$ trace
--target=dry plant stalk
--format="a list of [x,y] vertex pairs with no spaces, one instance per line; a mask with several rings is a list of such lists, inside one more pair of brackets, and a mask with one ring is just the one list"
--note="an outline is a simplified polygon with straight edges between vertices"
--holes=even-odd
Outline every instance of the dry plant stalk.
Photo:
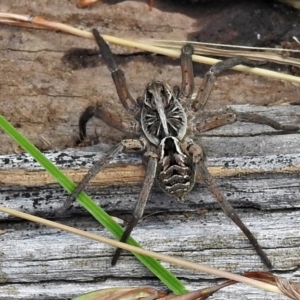
[[81,0],[77,2],[76,6],[79,8],[85,8],[90,6],[99,1],[97,0]]
[[183,267],[214,275],[214,276],[226,278],[231,280],[229,285],[235,282],[241,282],[267,291],[282,294],[284,293],[276,286],[258,281],[247,277],[238,275],[223,271],[210,267],[198,264],[182,259],[176,258],[162,254],[136,247],[94,234],[68,226],[55,222],[11,209],[0,206],[0,211],[14,216],[20,218],[24,219],[44,225],[49,227],[54,228],[78,235],[86,238],[110,245],[117,248],[121,248],[128,251],[155,258],[159,260]]
[[[90,239],[107,244],[114,247],[118,247],[126,250],[148,256],[173,264],[186,268],[193,269],[220,277],[228,278],[229,280],[221,284],[189,293],[184,295],[174,296],[165,296],[162,294],[156,294],[163,298],[155,298],[153,299],[168,300],[186,300],[205,299],[217,291],[223,288],[239,282],[247,284],[267,291],[285,295],[291,299],[300,300],[300,284],[274,275],[269,272],[250,272],[246,273],[242,276],[219,270],[184,260],[146,250],[113,240],[81,230],[61,224],[28,214],[0,206],[0,211],[8,214],[34,222],[47,226],[69,232]],[[115,298],[103,298],[92,298],[89,300],[100,300],[113,299]],[[119,300],[119,295],[117,292],[116,296],[115,300]],[[132,291],[132,296],[136,295],[136,291]],[[128,298],[128,300],[133,300],[137,298]],[[129,292],[126,288],[125,293]]]
[[[87,31],[81,30],[71,26],[62,23],[49,21],[41,17],[37,16],[23,15],[7,13],[0,13],[0,23],[17,26],[47,29],[58,30],[81,37],[93,39],[92,33]],[[153,46],[145,43],[131,41],[106,35],[102,35],[107,42],[127,47],[136,48],[147,51],[176,58],[180,57],[180,52],[179,50]],[[266,77],[300,83],[300,78],[295,76],[290,75],[255,67],[253,68],[242,65],[234,66],[233,69],[239,71]],[[219,60],[213,58],[197,55],[193,55],[193,61],[210,65],[216,64]]]
[[84,294],[72,299],[75,300],[141,300],[143,299],[148,300],[153,300],[158,299],[162,300],[165,299],[166,293],[157,290],[153,288],[147,287],[129,287],[127,288],[111,288],[103,289]]
[[285,56],[277,53],[280,52],[280,53],[293,52],[300,53],[300,50],[276,48],[250,47],[246,46],[228,45],[218,44],[187,41],[159,40],[146,39],[142,41],[154,46],[172,49],[180,49],[186,43],[193,45],[195,55],[196,54],[203,55],[207,55],[220,57],[229,57],[242,56],[249,59],[254,60],[265,61],[272,62],[280,64],[286,64],[300,67],[300,59]]
[[[204,300],[211,296],[216,292],[225,287],[238,283],[230,280],[221,284],[180,295],[168,295],[165,293],[150,287],[142,287],[112,288],[99,290],[88,293],[75,298],[72,300],[143,300],[197,300]],[[300,284],[296,283],[293,283],[281,277],[275,276],[268,272],[250,272],[243,275],[243,276],[259,280],[275,286],[277,285],[284,293],[288,298],[296,300],[299,299]]]

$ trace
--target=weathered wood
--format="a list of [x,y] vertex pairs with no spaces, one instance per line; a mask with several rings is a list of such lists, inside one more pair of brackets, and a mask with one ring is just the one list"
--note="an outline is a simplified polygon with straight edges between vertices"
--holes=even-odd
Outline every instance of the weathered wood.
[[[83,65],[74,69],[71,64],[64,58],[71,48],[85,48],[93,51],[97,47],[93,41],[53,31],[28,29],[1,25],[0,70],[0,95],[1,113],[20,129],[38,147],[45,150],[72,147],[77,130],[78,116],[91,103],[103,103],[118,113],[125,114],[118,99],[109,71],[95,56],[93,63]],[[209,7],[196,9],[192,6],[180,7],[173,7],[171,2],[157,0],[155,8],[150,14],[147,1],[125,1],[112,5],[108,3],[97,3],[92,9],[78,10],[73,2],[60,2],[59,6],[55,1],[40,0],[38,5],[30,0],[20,0],[16,6],[9,0],[1,0],[0,10],[8,12],[41,16],[49,20],[61,22],[88,30],[95,27],[104,33],[134,40],[148,38],[178,40],[188,40],[195,30],[208,32],[207,24],[219,22],[219,12],[216,21],[211,19]],[[278,103],[298,102],[298,84],[233,72],[227,72],[219,76],[208,103],[209,107],[219,108],[229,104],[242,104],[271,105]],[[130,91],[134,97],[140,96],[145,86],[152,79],[167,81],[171,85],[180,84],[180,62],[176,60],[149,54],[132,55],[138,49],[128,49],[111,45],[114,53],[123,55],[117,56],[117,61],[125,73]],[[101,122],[94,123],[101,126],[101,130],[97,130],[101,142],[110,144],[119,140],[123,135],[117,130],[113,130]],[[11,153],[16,150],[8,136],[0,131],[0,153]],[[196,86],[200,86],[201,81],[208,66],[196,65]],[[222,37],[237,35],[230,32],[218,36],[218,42],[222,42]],[[289,14],[288,21],[293,31],[297,29],[297,22],[291,22]],[[77,56],[78,66],[83,58]],[[251,36],[253,31],[253,24],[251,25]],[[96,125],[91,131],[94,133]]]
[[[108,69],[100,62],[75,69],[64,59],[70,48],[96,49],[93,41],[61,33],[6,26],[1,25],[0,70],[0,112],[22,131],[38,147],[43,150],[72,148],[80,113],[91,103],[102,102],[117,113],[125,114],[119,102]],[[237,124],[204,134],[198,138],[205,150],[208,164],[218,183],[243,220],[253,231],[277,268],[285,275],[299,278],[299,231],[299,134],[281,134],[266,127],[250,124]],[[113,248],[0,214],[0,299],[64,299],[96,289],[115,286],[146,285],[164,288],[153,276],[130,255],[125,253],[116,268],[109,267]],[[175,202],[154,186],[145,214],[157,213],[142,220],[132,235],[146,248],[171,254],[238,273],[265,269],[241,232],[224,215],[213,198],[200,181],[184,203]],[[124,1],[113,5],[100,2],[90,9],[78,10],[73,1],[23,1],[1,0],[0,9],[7,12],[36,15],[89,30],[93,27],[99,28],[103,33],[131,39],[148,38],[182,40],[189,39],[202,30],[205,35],[226,42],[237,33],[239,28],[226,28],[230,22],[225,21],[226,29],[223,33],[215,35],[211,25],[220,21],[219,10],[214,14],[217,20],[211,17],[209,5],[197,9],[193,6],[174,7],[173,2],[156,0],[156,5],[152,12],[148,12],[148,3],[139,1]],[[0,156],[0,201],[1,205],[44,216],[84,229],[110,236],[75,203],[67,218],[57,220],[56,213],[68,195],[25,154]],[[217,109],[229,104],[256,104],[260,107],[242,106],[234,108],[266,114],[283,123],[300,124],[299,106],[269,107],[272,105],[299,101],[299,85],[235,72],[228,72],[218,78],[207,107]],[[137,199],[144,173],[139,157],[121,155],[98,177],[88,191],[105,210],[112,214],[127,218]],[[120,67],[125,71],[130,91],[135,96],[140,95],[145,85],[152,79],[165,80],[171,85],[180,84],[180,69],[178,61],[154,55],[131,55],[139,50],[113,46]],[[96,153],[75,150],[47,153],[74,180],[79,181],[89,167],[109,147],[99,147]],[[212,299],[285,299],[240,284],[217,293]],[[187,288],[194,289],[220,282],[210,276],[169,266],[184,282]],[[96,129],[101,143],[115,143],[121,139],[122,134],[95,120],[89,125],[89,136],[94,135]],[[0,154],[20,151],[7,135],[0,131]],[[199,86],[207,67],[196,65],[196,85]],[[294,32],[299,26],[297,22],[291,22],[291,14],[286,14],[288,23]],[[250,32],[254,32],[252,21]]]
[[[300,202],[299,178],[300,158],[299,148],[300,140],[299,133],[283,134],[261,125],[247,124],[236,124],[206,133],[200,140],[207,151],[207,165],[224,193],[237,210],[238,214],[252,230],[267,252],[276,269],[289,276],[298,277],[300,235],[298,230]],[[118,265],[112,269],[110,262],[113,251],[111,247],[27,222],[17,220],[1,213],[1,273],[0,299],[56,299],[60,297],[69,297],[94,289],[114,286],[139,285],[161,286],[153,276],[128,253],[124,253]],[[145,214],[156,213],[142,220],[132,234],[145,248],[223,269],[232,272],[241,273],[252,270],[265,270],[257,255],[241,232],[220,210],[216,202],[200,181],[184,203],[178,203],[161,192],[157,187],[153,188]],[[0,204],[24,211],[57,219],[56,213],[68,195],[26,154],[1,155],[0,183]],[[94,180],[88,192],[110,214],[127,217],[136,201],[144,173],[140,156],[121,154]],[[110,147],[102,145],[85,149],[49,152],[45,154],[77,182],[96,160]],[[299,108],[290,106],[266,108],[249,106],[236,106],[235,109],[259,112],[282,122],[299,124]],[[109,237],[111,235],[83,212],[77,203],[66,218],[57,221]],[[285,299],[245,286],[233,286],[215,295],[212,299],[239,299],[242,293],[244,299]],[[173,266],[167,267],[185,282],[188,288],[195,289],[219,282],[211,276]]]

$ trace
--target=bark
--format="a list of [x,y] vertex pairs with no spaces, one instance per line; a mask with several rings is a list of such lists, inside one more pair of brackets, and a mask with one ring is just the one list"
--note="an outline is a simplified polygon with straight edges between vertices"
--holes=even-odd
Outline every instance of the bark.
[[[27,137],[74,180],[78,182],[91,166],[109,147],[122,139],[124,135],[96,120],[89,123],[88,136],[97,136],[101,146],[74,150],[74,140],[78,133],[78,117],[87,106],[97,102],[102,103],[118,114],[126,116],[118,100],[109,72],[95,54],[95,42],[57,32],[5,26],[1,25],[0,113],[14,124]],[[300,142],[299,133],[285,134],[261,125],[238,123],[194,137],[206,153],[208,167],[222,191],[267,252],[276,270],[288,276],[299,277],[299,202],[300,194],[299,190]],[[151,286],[163,289],[163,285],[128,253],[124,253],[118,265],[112,269],[109,262],[114,251],[111,247],[10,217],[0,213],[0,299],[66,299],[97,289],[116,286]],[[257,255],[239,229],[226,218],[200,179],[184,203],[175,202],[154,185],[144,215],[155,214],[142,219],[132,235],[146,248],[238,273],[265,270]],[[210,42],[217,36],[221,42],[235,42],[229,39],[238,36],[248,40],[256,32],[254,20],[248,28],[249,34],[244,34],[242,24],[222,31],[221,24],[231,24],[226,17],[229,11],[220,7],[178,5],[158,0],[152,12],[148,11],[147,3],[130,1],[116,3],[97,3],[93,8],[78,10],[73,2],[55,1],[19,1],[17,5],[11,1],[2,0],[0,6],[1,11],[37,15],[86,29],[97,28],[104,33],[127,38],[186,39],[211,37]],[[1,131],[0,136],[0,205],[42,216],[110,237],[109,233],[100,226],[76,203],[65,218],[58,217],[57,212],[68,195],[26,154],[7,154],[22,151]],[[298,85],[234,72],[227,72],[217,80],[207,108],[214,110],[231,104],[235,110],[259,113],[286,124],[300,124],[299,106],[279,105],[298,102]],[[87,191],[108,213],[128,220],[140,190],[144,175],[144,169],[140,156],[120,155],[96,177]],[[153,79],[166,81],[171,85],[180,84],[180,68],[179,61],[113,46],[117,61],[126,74],[129,89],[135,97],[140,95],[146,84]],[[237,285],[219,292],[211,299],[281,299],[285,298],[242,285]],[[211,276],[173,266],[166,266],[182,280],[188,289],[196,289],[220,282]],[[283,38],[299,29],[299,19],[292,19],[295,13],[291,12],[281,17],[290,30],[279,24],[284,33],[275,34],[271,23],[265,26],[270,36]],[[87,48],[89,60],[70,59],[70,48]],[[200,86],[203,75],[208,68],[196,65],[196,86]],[[261,15],[265,7],[248,16]],[[214,30],[225,32],[221,35],[213,35]],[[273,14],[278,12],[265,13],[277,21]]]

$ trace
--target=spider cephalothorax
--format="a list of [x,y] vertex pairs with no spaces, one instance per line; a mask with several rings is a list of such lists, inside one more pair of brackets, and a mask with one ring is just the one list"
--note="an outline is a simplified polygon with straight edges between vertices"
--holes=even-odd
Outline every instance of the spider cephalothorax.
[[[100,54],[111,72],[119,98],[123,106],[133,117],[132,122],[126,122],[115,115],[106,111],[104,106],[92,106],[87,108],[81,116],[79,121],[80,139],[84,139],[86,132],[86,123],[94,116],[100,118],[110,126],[131,134],[135,134],[140,139],[124,140],[116,145],[93,166],[72,194],[72,197],[76,197],[87,182],[105,166],[113,156],[122,151],[129,152],[143,153],[147,161],[145,180],[132,216],[120,241],[125,242],[136,224],[141,219],[152,186],[155,178],[163,191],[179,200],[183,200],[194,186],[196,173],[198,173],[225,213],[245,234],[266,266],[271,268],[272,264],[254,236],[242,221],[214,182],[205,165],[201,147],[190,138],[186,136],[187,132],[199,133],[239,121],[263,124],[270,126],[277,130],[290,131],[300,130],[298,126],[288,125],[282,125],[275,121],[262,116],[248,113],[239,113],[234,111],[212,114],[205,120],[198,120],[209,97],[215,79],[215,75],[222,71],[241,63],[253,64],[254,63],[243,58],[235,58],[220,62],[213,66],[206,75],[196,97],[193,97],[194,89],[194,78],[192,62],[193,47],[189,45],[182,46],[181,57],[182,80],[181,89],[174,87],[172,92],[171,88],[165,83],[157,81],[153,81],[147,85],[142,97],[134,100],[127,89],[124,74],[118,67],[113,57],[111,50],[95,28],[93,33],[100,50]],[[118,248],[111,264],[115,264],[120,253]],[[184,99],[185,108],[178,99]],[[190,120],[188,125],[187,114]]]
[[170,88],[167,84],[153,80],[146,88],[143,99],[141,114],[141,123],[143,131],[149,141],[155,145],[158,146],[163,138],[169,136],[177,137],[180,141],[185,136],[187,127],[187,119],[186,114],[180,102],[174,95]]

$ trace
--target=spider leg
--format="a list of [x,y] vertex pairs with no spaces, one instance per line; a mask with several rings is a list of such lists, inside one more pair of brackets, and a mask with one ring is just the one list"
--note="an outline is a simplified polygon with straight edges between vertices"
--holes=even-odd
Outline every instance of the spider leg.
[[184,45],[181,50],[181,57],[180,55],[181,63],[182,78],[181,91],[181,95],[182,95],[188,98],[191,98],[194,91],[195,86],[194,83],[194,75],[192,57],[193,51],[193,47],[190,45]]
[[101,55],[111,73],[111,75],[115,84],[118,95],[121,102],[124,108],[135,116],[139,115],[138,114],[138,110],[136,102],[132,97],[128,90],[124,74],[122,70],[118,68],[112,53],[111,49],[96,29],[93,29],[92,33],[93,33],[97,44],[100,50]]
[[250,113],[246,113],[236,112],[235,113],[237,120],[238,121],[243,122],[247,122],[259,124],[267,125],[277,130],[288,131],[296,131],[300,129],[300,127],[296,125],[284,125],[277,122],[271,119],[270,118],[255,114]]
[[194,132],[203,132],[211,130],[215,128],[221,127],[225,125],[232,124],[238,121],[242,122],[246,122],[260,124],[269,126],[275,129],[288,132],[293,131],[299,131],[300,127],[296,125],[285,125],[267,117],[256,114],[244,112],[236,112],[232,110],[228,110],[228,112],[224,113],[218,114],[209,118],[202,122],[194,122],[193,129]]
[[197,93],[197,95],[191,106],[194,111],[202,110],[204,107],[209,97],[212,90],[213,84],[215,80],[217,75],[221,72],[240,64],[243,64],[251,66],[257,66],[263,64],[262,62],[255,62],[251,60],[249,60],[243,57],[233,57],[219,62],[212,66],[208,72],[206,73],[202,83]]
[[[147,168],[145,177],[142,189],[139,196],[138,200],[134,209],[132,218],[128,224],[125,231],[122,236],[120,240],[122,242],[126,242],[126,241],[130,235],[133,229],[137,224],[140,219],[142,218],[143,214],[148,198],[149,194],[155,178],[157,165],[157,158],[155,157],[149,156]],[[111,263],[113,266],[116,264],[122,250],[121,248],[117,248],[112,259]]]
[[98,104],[96,105],[87,107],[85,111],[81,115],[79,121],[79,140],[75,143],[77,144],[84,140],[86,136],[86,126],[88,121],[93,117],[97,117],[103,121],[109,126],[127,133],[138,133],[140,130],[140,126],[139,122],[135,121],[127,121],[123,119],[120,115],[114,113],[114,114],[105,109],[104,105]]
[[214,197],[215,197],[225,214],[238,226],[248,239],[250,243],[251,243],[264,264],[270,269],[272,268],[272,265],[266,254],[262,249],[257,240],[251,232],[242,221],[236,213],[234,209],[223,195],[213,180],[204,163],[203,158],[202,150],[200,146],[196,144],[190,144],[187,149],[190,154],[193,158],[193,162],[197,165],[197,170],[201,176],[205,184]]
[[139,140],[125,139],[116,145],[111,148],[101,159],[92,166],[88,172],[69,197],[65,202],[61,208],[62,213],[68,209],[69,209],[74,199],[76,199],[80,192],[84,189],[85,185],[103,169],[109,162],[114,156],[121,152],[140,152],[144,150],[146,145],[143,140]]
[[205,120],[201,122],[197,121],[197,116],[196,119],[192,124],[192,129],[193,133],[199,133],[211,130],[225,125],[232,124],[237,121],[235,114],[231,113],[223,113],[219,114],[219,112],[216,116],[212,116],[208,118],[205,118]]
[[260,245],[257,240],[252,233],[242,221],[236,213],[234,209],[223,195],[217,186],[214,182],[203,161],[200,161],[198,165],[198,170],[204,182],[209,190],[213,195],[216,199],[224,212],[241,230],[245,235],[253,246],[257,253],[260,257],[263,263],[270,269],[272,269],[272,264],[266,254],[262,249]]

